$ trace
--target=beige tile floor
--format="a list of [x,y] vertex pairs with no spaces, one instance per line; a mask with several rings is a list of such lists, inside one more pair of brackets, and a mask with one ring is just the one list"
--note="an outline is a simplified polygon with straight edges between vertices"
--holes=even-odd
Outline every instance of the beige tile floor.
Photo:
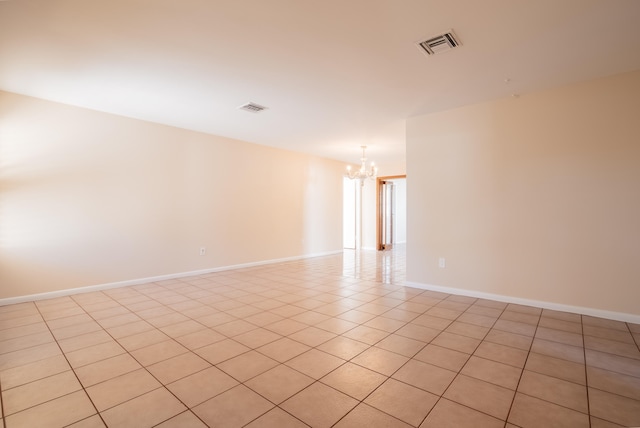
[[0,380],[2,417],[0,425],[8,428],[61,426],[84,427],[305,427],[598,427],[640,426],[640,325],[404,287],[404,252],[400,249],[386,253],[348,251],[338,255],[191,277],[0,307]]

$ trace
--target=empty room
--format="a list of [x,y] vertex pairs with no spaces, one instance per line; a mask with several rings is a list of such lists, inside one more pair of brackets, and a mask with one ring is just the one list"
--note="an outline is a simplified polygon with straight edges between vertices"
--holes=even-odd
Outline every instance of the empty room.
[[359,0],[311,2],[291,1],[1,0],[0,5],[0,428],[37,427],[500,427],[609,427],[640,427],[640,3],[635,0]]

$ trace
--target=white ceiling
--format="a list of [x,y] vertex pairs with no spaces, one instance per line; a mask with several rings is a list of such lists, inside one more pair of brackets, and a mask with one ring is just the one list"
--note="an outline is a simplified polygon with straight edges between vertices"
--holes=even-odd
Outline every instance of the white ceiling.
[[[0,89],[135,118],[351,162],[359,159],[361,144],[369,145],[368,157],[383,163],[405,160],[405,121],[406,117],[503,97],[618,73],[640,69],[640,1],[634,0],[116,0],[0,0]],[[454,30],[464,46],[446,53],[428,58],[413,43],[450,29]],[[249,100],[270,108],[256,115],[236,109]]]

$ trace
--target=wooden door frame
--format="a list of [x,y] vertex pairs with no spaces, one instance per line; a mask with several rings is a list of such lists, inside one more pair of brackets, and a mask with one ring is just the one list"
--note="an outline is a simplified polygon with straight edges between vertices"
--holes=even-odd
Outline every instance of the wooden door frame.
[[376,182],[376,250],[383,250],[382,245],[382,221],[381,217],[382,213],[380,209],[380,189],[382,181],[397,179],[406,179],[406,174],[402,175],[386,176],[381,177],[377,177]]

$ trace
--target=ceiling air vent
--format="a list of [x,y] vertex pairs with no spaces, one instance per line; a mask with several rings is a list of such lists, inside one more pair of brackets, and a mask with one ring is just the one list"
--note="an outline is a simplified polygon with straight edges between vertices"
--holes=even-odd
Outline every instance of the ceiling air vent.
[[254,113],[258,113],[268,108],[252,102],[251,102],[248,103],[243,105],[237,108]]
[[454,34],[452,29],[444,34],[432,37],[424,41],[417,43],[417,46],[424,52],[429,55],[432,55],[448,51],[457,47],[461,45],[461,44]]

